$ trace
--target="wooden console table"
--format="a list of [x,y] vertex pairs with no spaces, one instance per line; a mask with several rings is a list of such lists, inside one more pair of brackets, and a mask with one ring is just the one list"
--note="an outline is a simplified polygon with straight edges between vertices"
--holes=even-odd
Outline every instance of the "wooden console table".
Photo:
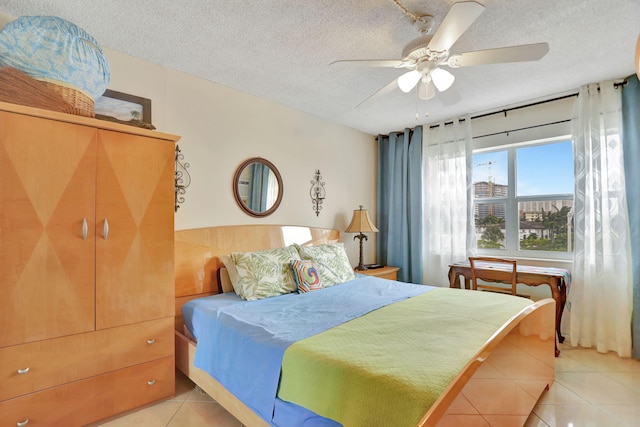
[[[542,267],[522,265],[517,264],[517,282],[523,284],[531,286],[549,285],[551,289],[552,297],[556,302],[556,331],[558,340],[560,343],[564,342],[564,338],[561,333],[561,324],[562,316],[566,301],[566,297],[569,286],[570,288],[571,276],[570,271],[562,268]],[[451,264],[448,275],[451,288],[461,288],[461,278],[464,277],[466,289],[471,289],[471,272],[470,265],[468,261]],[[489,263],[478,262],[476,265],[476,272],[479,268],[483,273],[481,280],[499,282],[510,282],[510,273],[502,269],[498,265]],[[559,352],[556,348],[556,356]]]

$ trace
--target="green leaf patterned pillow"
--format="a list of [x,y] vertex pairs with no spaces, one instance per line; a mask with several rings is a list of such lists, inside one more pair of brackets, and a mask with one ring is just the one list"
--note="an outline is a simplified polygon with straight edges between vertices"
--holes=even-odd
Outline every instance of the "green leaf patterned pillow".
[[235,252],[231,253],[231,259],[235,265],[242,297],[247,300],[256,300],[288,293],[294,292],[296,287],[291,269],[291,262],[301,259],[295,247],[290,246],[285,248],[279,248],[253,252]]
[[331,286],[355,279],[355,274],[346,254],[343,243],[336,243],[334,244],[326,244],[314,246],[303,246],[295,245],[301,258],[305,260],[313,260],[317,264],[320,277],[325,287]]

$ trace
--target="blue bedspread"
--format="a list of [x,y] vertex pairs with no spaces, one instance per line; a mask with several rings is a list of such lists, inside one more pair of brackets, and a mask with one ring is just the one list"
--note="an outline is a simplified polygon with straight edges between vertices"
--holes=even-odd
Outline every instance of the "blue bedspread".
[[266,421],[271,423],[277,391],[282,359],[286,348],[294,342],[311,336],[389,304],[430,291],[433,287],[395,282],[368,276],[360,276],[355,280],[317,291],[300,294],[295,293],[256,301],[243,301],[235,293],[230,293],[192,300],[183,306],[183,315],[187,326],[198,341],[194,364],[207,372]]

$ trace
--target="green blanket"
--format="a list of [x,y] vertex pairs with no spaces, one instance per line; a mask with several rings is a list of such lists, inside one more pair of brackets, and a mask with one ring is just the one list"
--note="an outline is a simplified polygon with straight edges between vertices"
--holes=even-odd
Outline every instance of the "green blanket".
[[493,333],[506,321],[532,302],[526,299],[492,293],[443,288],[438,288],[424,294],[382,308],[294,344],[287,349],[283,359],[281,381],[278,396],[282,399],[307,408],[320,415],[336,420],[346,427],[357,426],[415,426],[428,409]]

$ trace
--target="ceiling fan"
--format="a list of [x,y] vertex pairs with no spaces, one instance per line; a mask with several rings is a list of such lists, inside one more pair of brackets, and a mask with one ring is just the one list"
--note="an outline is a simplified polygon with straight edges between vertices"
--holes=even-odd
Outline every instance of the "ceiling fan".
[[437,92],[443,92],[450,88],[455,79],[454,75],[443,67],[458,68],[478,65],[539,60],[549,51],[547,42],[475,51],[451,55],[450,49],[462,35],[480,15],[486,7],[474,1],[462,1],[454,4],[433,36],[429,35],[434,21],[433,17],[428,15],[415,17],[415,24],[421,36],[408,43],[402,51],[402,59],[396,60],[339,60],[330,64],[360,67],[386,67],[409,70],[359,104],[356,108],[368,103],[392,91],[398,86],[406,94],[418,86],[418,98],[425,100],[431,99]]

